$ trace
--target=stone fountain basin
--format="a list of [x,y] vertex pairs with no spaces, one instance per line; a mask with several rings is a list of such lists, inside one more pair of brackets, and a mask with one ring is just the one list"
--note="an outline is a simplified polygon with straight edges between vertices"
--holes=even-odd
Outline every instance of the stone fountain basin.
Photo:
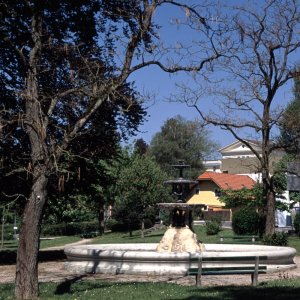
[[[190,257],[196,253],[185,252],[177,253],[160,253],[155,251],[158,244],[150,243],[138,244],[105,244],[83,245],[69,246],[64,249],[67,259],[64,267],[71,272],[80,273],[122,274],[164,275],[186,275],[188,267],[196,266],[196,263],[190,264]],[[267,265],[267,272],[272,272],[281,271],[296,267],[293,259],[296,253],[296,249],[289,247],[268,246],[260,245],[213,244],[205,244],[205,251],[202,253],[203,257],[222,257],[251,256],[267,256],[267,259],[260,262]],[[235,263],[229,261],[225,263],[216,262],[213,266],[228,266]]]

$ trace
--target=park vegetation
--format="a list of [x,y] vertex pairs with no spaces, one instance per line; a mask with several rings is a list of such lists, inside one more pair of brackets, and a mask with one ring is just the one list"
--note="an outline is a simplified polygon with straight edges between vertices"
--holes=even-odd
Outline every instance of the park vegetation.
[[[276,148],[270,141],[271,130],[278,122],[282,111],[272,110],[274,99],[280,88],[295,76],[295,68],[291,59],[300,46],[298,35],[299,27],[298,2],[293,0],[277,1],[265,1],[258,11],[252,7],[237,7],[223,10],[231,16],[220,15],[219,6],[190,5],[190,1],[157,0],[141,1],[88,0],[72,1],[5,0],[0,3],[0,67],[0,161],[1,203],[14,205],[21,218],[16,270],[15,295],[16,299],[33,299],[39,296],[38,271],[38,260],[39,244],[44,213],[71,219],[70,211],[75,203],[81,211],[78,221],[86,218],[88,213],[83,209],[91,198],[90,207],[97,206],[94,214],[98,219],[100,229],[104,227],[104,209],[113,190],[110,183],[114,182],[124,193],[124,197],[119,196],[119,203],[131,204],[138,195],[127,191],[128,182],[121,182],[117,171],[120,164],[112,164],[120,158],[120,142],[135,132],[146,116],[144,96],[137,92],[135,85],[130,79],[130,75],[144,67],[155,66],[166,73],[190,72],[195,79],[208,79],[220,70],[226,75],[215,91],[225,102],[224,115],[217,117],[214,113],[206,115],[196,103],[199,98],[198,94],[187,89],[180,97],[184,102],[191,94],[193,103],[206,124],[210,123],[230,131],[236,139],[244,142],[254,152],[261,163],[261,171],[263,175],[263,205],[266,218],[266,233],[274,232],[275,193],[272,180],[269,174],[269,155]],[[159,39],[160,27],[155,22],[155,16],[163,7],[179,9],[183,17],[181,24],[197,37],[192,45],[170,46]],[[149,174],[157,173],[157,167],[150,158],[134,156],[129,159],[131,167],[119,169],[135,183],[137,169],[145,164],[149,166]],[[261,140],[262,157],[238,133],[238,128],[251,127]],[[145,179],[135,188],[144,194],[150,186],[147,181],[147,170],[142,169]],[[146,208],[145,199],[141,198],[140,208],[143,224]],[[155,202],[164,195],[158,185],[150,194],[158,193]],[[156,183],[164,177],[159,173]],[[200,151],[206,151],[204,142]],[[197,91],[203,93],[204,89],[198,87]],[[253,103],[261,106],[258,111]],[[254,118],[246,119],[251,113]]]

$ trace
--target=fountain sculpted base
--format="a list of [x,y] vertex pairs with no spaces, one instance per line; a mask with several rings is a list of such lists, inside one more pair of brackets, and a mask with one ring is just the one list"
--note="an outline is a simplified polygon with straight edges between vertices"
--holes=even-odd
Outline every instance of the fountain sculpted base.
[[189,252],[191,253],[204,251],[204,246],[198,242],[196,234],[192,232],[188,226],[184,227],[169,227],[158,245],[156,249],[157,252]]

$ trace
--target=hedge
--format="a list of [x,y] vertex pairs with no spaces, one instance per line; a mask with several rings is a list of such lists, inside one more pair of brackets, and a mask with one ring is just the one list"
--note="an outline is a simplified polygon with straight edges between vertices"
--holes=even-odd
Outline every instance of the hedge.
[[80,235],[85,234],[91,232],[95,232],[99,231],[99,226],[98,221],[92,221],[88,222],[79,222],[63,223],[51,225],[47,224],[42,226],[42,235],[47,236],[60,236],[64,235],[65,236]]

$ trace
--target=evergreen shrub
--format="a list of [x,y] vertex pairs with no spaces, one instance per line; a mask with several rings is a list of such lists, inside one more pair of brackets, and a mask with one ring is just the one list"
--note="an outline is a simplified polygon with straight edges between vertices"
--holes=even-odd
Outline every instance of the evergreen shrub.
[[117,224],[119,222],[113,218],[110,218],[106,220],[105,225],[106,230],[111,230],[113,225]]
[[279,246],[287,246],[288,244],[288,236],[286,233],[282,232],[275,232],[275,233],[267,235],[264,236],[262,241],[264,245]]
[[63,236],[81,235],[90,232],[95,232],[99,230],[99,225],[97,220],[89,222],[79,222],[63,223],[52,225],[44,225],[42,228],[42,235],[47,236]]
[[205,222],[206,232],[207,235],[214,235],[218,234],[221,230],[221,223],[217,221],[213,220],[211,221],[207,221]]
[[258,214],[255,210],[254,208],[246,207],[244,207],[234,213],[232,219],[232,228],[235,234],[242,235],[255,235],[259,232],[260,222],[260,218]]
[[135,223],[127,224],[120,222],[117,223],[112,225],[111,227],[111,231],[114,232],[128,232],[133,230],[137,230],[141,228],[141,226],[140,224],[135,222]]

